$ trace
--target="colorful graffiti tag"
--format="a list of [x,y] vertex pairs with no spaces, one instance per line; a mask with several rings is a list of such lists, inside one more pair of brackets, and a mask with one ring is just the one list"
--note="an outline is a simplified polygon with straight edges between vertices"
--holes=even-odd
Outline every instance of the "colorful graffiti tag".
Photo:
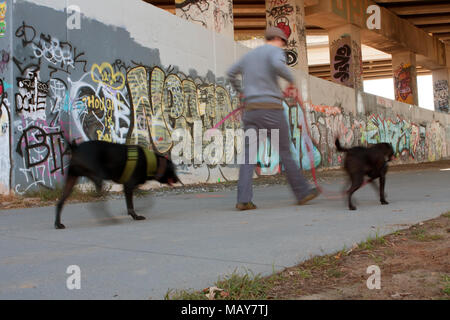
[[0,38],[4,37],[6,33],[6,27],[7,29],[6,22],[7,4],[6,2],[1,2],[0,5]]
[[436,111],[447,112],[448,114],[449,110],[450,99],[449,92],[449,85],[447,80],[438,80],[434,82],[434,99],[435,109]]
[[0,81],[0,193],[9,193],[11,186],[11,166],[12,162],[11,155],[11,124],[9,108],[9,104],[5,87],[4,82],[1,78]]
[[394,72],[395,96],[396,101],[410,104],[414,104],[414,96],[412,78],[412,74],[413,70],[411,65],[407,64],[401,64]]
[[274,26],[279,28],[284,31],[288,39],[287,45],[285,49],[287,64],[292,67],[296,66],[299,61],[297,45],[298,41],[298,34],[299,30],[295,27],[296,17],[296,10],[295,6],[291,2],[293,1],[283,0],[278,1],[266,1],[266,17],[268,26]]

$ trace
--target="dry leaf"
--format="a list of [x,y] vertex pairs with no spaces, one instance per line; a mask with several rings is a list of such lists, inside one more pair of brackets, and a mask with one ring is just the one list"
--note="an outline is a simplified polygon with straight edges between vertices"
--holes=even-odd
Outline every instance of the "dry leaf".
[[206,297],[210,300],[214,300],[215,298],[216,291],[219,291],[220,292],[224,290],[216,287],[210,287],[209,289],[209,293],[206,294]]

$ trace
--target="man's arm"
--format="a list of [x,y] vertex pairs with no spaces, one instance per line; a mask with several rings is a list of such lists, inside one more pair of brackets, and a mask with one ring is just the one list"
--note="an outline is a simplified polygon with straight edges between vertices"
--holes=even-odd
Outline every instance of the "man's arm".
[[273,55],[272,58],[272,63],[278,75],[286,80],[291,84],[295,84],[295,79],[292,73],[292,72],[286,64],[286,56],[283,50],[277,50],[277,54]]
[[239,60],[231,66],[227,73],[227,76],[232,86],[237,92],[241,93],[242,91],[241,84],[240,86],[240,81],[238,81],[238,75],[242,73],[241,62],[243,60]]

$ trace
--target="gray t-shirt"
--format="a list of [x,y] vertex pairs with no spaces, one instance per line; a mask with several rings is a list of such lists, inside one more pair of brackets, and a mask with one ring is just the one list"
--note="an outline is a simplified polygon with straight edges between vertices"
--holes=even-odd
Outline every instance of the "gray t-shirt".
[[[234,89],[243,93],[245,99],[245,103],[281,103],[283,96],[278,81],[279,76],[292,83],[295,81],[291,71],[286,64],[286,57],[283,49],[269,44],[266,44],[247,53],[228,70],[227,75]],[[242,76],[243,88],[240,87],[237,77],[240,73]]]

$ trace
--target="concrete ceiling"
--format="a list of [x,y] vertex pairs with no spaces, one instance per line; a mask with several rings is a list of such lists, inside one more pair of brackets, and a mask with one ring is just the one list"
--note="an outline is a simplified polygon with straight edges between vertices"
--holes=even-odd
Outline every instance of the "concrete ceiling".
[[374,0],[377,4],[389,10],[394,13],[399,17],[408,20],[417,27],[437,37],[442,41],[450,44],[450,0],[425,0],[427,1],[419,0]]
[[[400,18],[410,21],[414,25],[450,45],[450,0],[373,0],[379,5],[389,10]],[[266,15],[265,0],[233,0],[234,28],[235,40],[246,40],[263,37],[266,26]],[[307,25],[308,45],[308,56],[311,74],[329,80],[329,52],[327,40],[327,31],[315,26]],[[392,64],[390,55],[363,45],[364,79],[371,79],[392,77]],[[175,0],[142,0],[174,14],[175,14]],[[316,5],[319,0],[305,0],[305,7]],[[429,74],[430,71],[419,66],[418,74]]]
[[[416,26],[450,44],[450,0],[373,0],[379,5],[389,10],[398,16],[409,21]],[[258,36],[262,36],[266,25],[265,0],[233,0],[235,40],[243,40]],[[175,0],[143,0],[170,12],[175,14]],[[323,29],[307,26],[307,30],[308,34],[315,34],[326,33]],[[316,4],[317,0],[305,0],[305,6],[311,6]]]

